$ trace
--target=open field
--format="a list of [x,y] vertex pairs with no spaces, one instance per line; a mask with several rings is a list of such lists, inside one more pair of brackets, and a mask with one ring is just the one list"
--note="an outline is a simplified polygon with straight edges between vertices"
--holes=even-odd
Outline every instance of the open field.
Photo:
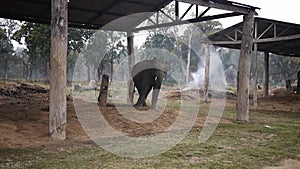
[[[213,135],[205,143],[199,143],[198,137],[206,117],[210,104],[200,101],[200,109],[192,130],[183,141],[170,150],[160,155],[147,158],[135,159],[116,156],[104,150],[97,145],[86,135],[78,121],[71,97],[68,97],[68,106],[67,111],[68,115],[67,136],[67,141],[54,141],[48,135],[48,93],[37,86],[28,86],[13,82],[0,82],[0,168],[259,168],[282,165],[286,168],[298,167],[300,159],[300,96],[295,94],[289,95],[282,94],[265,98],[259,98],[257,110],[251,107],[251,122],[247,124],[235,122],[235,95],[228,97],[221,121]],[[170,104],[166,109],[162,117],[158,118],[155,122],[139,125],[123,118],[118,113],[113,104],[103,110],[106,117],[115,128],[129,135],[135,136],[159,133],[164,131],[177,116],[176,111],[179,97],[177,97],[178,92],[173,91],[165,94],[169,98]]]

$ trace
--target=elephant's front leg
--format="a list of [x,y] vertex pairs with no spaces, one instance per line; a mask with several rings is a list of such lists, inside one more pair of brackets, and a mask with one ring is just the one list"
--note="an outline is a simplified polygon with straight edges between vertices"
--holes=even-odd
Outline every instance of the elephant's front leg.
[[156,109],[157,107],[158,98],[162,82],[163,78],[163,72],[159,71],[157,74],[157,77],[156,77],[154,82],[152,96],[151,107],[152,109]]
[[138,107],[142,107],[147,106],[146,104],[146,100],[147,96],[151,89],[151,86],[145,85],[147,86],[143,86],[139,93],[139,97],[137,102],[136,105]]
[[157,109],[157,103],[160,90],[161,89],[153,89],[152,94],[152,99],[151,104],[152,102],[151,107],[153,109]]

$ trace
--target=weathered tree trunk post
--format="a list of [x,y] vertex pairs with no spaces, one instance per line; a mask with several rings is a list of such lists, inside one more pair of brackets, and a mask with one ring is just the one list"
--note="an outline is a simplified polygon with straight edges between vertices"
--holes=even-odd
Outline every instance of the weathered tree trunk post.
[[205,71],[204,87],[204,100],[207,104],[208,100],[208,95],[209,91],[208,93],[209,82],[210,66],[210,48],[209,43],[206,43],[205,54],[206,56]]
[[66,130],[67,118],[66,107],[66,66],[67,44],[68,12],[68,5],[66,0],[51,0],[52,9],[51,32],[51,44],[50,67],[50,101],[49,126],[49,132],[51,137],[55,139],[66,139]]
[[105,74],[102,77],[101,87],[100,88],[100,92],[98,98],[98,103],[100,107],[103,107],[107,105],[107,100],[108,90],[109,80],[109,76]]
[[254,13],[253,11],[249,11],[249,13],[245,15],[244,16],[243,33],[242,37],[241,50],[239,62],[238,78],[237,93],[237,102],[236,106],[237,110],[237,119],[238,121],[249,122],[249,90],[250,68],[250,59],[252,51],[253,39],[253,33],[254,17]]
[[[258,44],[256,43],[254,43],[254,73],[253,88],[253,102],[254,108],[257,108],[257,97],[258,99],[257,92],[257,83],[258,69],[257,56],[257,52]],[[255,24],[254,29],[255,33],[254,31],[254,38],[257,39],[257,30],[258,26],[256,21],[254,24]]]
[[132,74],[132,69],[135,62],[134,49],[134,34],[132,33],[127,33],[127,42],[128,58],[129,73],[128,82],[128,98],[127,100],[128,104],[133,104],[134,90],[134,84]]
[[270,53],[266,52],[264,54],[264,78],[263,93],[263,97],[267,97],[269,92],[268,93],[269,87],[269,54]]
[[298,79],[297,84],[297,94],[300,94],[300,70],[297,75]]

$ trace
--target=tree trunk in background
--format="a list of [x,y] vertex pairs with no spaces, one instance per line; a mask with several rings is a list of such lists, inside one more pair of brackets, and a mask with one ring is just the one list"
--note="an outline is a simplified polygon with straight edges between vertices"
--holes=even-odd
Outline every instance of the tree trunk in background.
[[102,73],[102,71],[100,67],[101,66],[98,66],[97,71],[97,81],[100,82]]
[[88,63],[87,68],[87,77],[88,79],[87,78],[88,84],[91,80],[90,73],[90,65]]
[[54,139],[66,139],[67,112],[66,111],[66,69],[67,47],[67,43],[68,13],[68,2],[65,0],[52,0],[51,3],[52,7],[51,30],[51,43],[50,66],[50,98],[49,129],[50,136]]
[[110,76],[111,80],[111,84],[113,80],[113,72],[114,74],[113,70],[114,72],[113,63],[113,58],[111,55],[110,61],[110,65],[111,65],[110,69],[112,70],[110,70],[111,74],[110,72],[111,76],[110,74],[111,78]]
[[[177,56],[183,60],[184,60],[183,57],[181,47],[179,43],[178,37],[176,37],[176,52]],[[186,69],[184,62],[181,62],[181,66],[183,71]],[[177,79],[177,82],[180,83],[181,83],[181,80],[184,81],[185,79]],[[184,72],[182,73],[186,74],[186,72]]]
[[291,84],[291,80],[286,80],[286,93],[289,94],[293,93],[293,89]]
[[267,97],[269,92],[268,93],[269,89],[269,54],[270,53],[266,52],[264,54],[264,70],[265,68],[264,74],[264,78],[263,93],[263,97]]
[[8,79],[8,66],[6,66],[7,64],[4,66],[4,77],[7,82]]
[[249,122],[249,91],[250,69],[250,65],[251,61],[250,60],[252,51],[253,39],[254,16],[254,11],[249,11],[249,13],[245,15],[244,16],[243,30],[241,48],[239,63],[238,77],[237,94],[237,102],[236,106],[237,112],[237,120],[240,121],[245,122]]

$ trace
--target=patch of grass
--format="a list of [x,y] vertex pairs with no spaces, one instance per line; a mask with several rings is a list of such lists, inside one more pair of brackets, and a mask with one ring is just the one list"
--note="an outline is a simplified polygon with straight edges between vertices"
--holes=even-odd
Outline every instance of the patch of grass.
[[[289,112],[255,112],[251,112],[252,121],[247,124],[234,123],[230,124],[220,124],[215,132],[205,143],[201,144],[197,141],[202,128],[194,128],[183,141],[169,151],[157,156],[148,158],[136,159],[120,157],[107,152],[96,145],[83,146],[79,148],[62,150],[58,148],[50,151],[45,148],[34,149],[30,148],[22,149],[16,149],[0,148],[0,168],[123,168],[218,168],[259,168],[266,166],[277,164],[283,159],[290,158],[299,159],[300,149],[300,141],[299,137],[300,133],[300,114]],[[235,112],[230,110],[223,114],[224,118],[234,118]],[[171,107],[176,106],[172,104]]]

